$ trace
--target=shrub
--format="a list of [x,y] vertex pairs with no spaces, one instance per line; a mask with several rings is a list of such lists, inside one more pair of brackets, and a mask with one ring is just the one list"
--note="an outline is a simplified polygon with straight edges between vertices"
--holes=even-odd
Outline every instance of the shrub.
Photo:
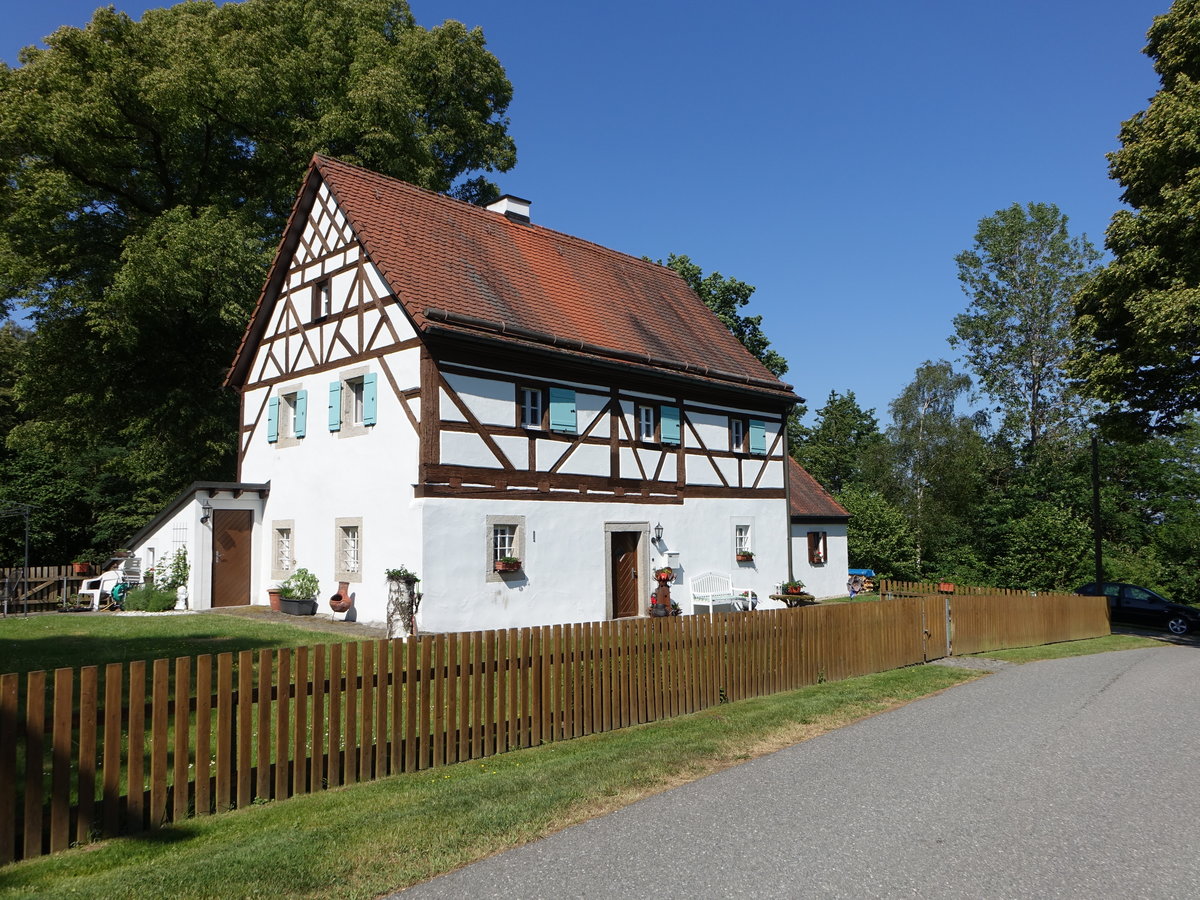
[[124,608],[128,610],[158,612],[173,609],[177,601],[175,591],[148,585],[144,585],[127,592],[124,599]]

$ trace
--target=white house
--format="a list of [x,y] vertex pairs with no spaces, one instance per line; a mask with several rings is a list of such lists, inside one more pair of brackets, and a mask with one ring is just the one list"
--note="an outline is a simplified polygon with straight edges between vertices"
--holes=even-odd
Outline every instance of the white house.
[[788,459],[790,526],[793,577],[805,583],[807,592],[819,599],[842,596],[847,593],[848,567],[848,523],[851,515],[804,469],[793,459]]
[[[710,570],[731,573],[734,586],[769,594],[790,572],[786,415],[797,397],[738,342],[674,271],[530,223],[528,202],[508,196],[486,210],[319,155],[306,175],[272,268],[226,382],[241,393],[238,483],[196,486],[138,537],[137,553],[183,525],[193,548],[193,606],[266,602],[266,588],[303,566],[321,578],[323,600],[348,581],[360,621],[385,618],[385,569],[406,566],[422,577],[421,629],[446,631],[574,622],[647,614],[655,567],[671,564],[682,592],[689,576]],[[497,560],[520,559],[515,571],[497,572]],[[753,551],[753,561],[737,563],[738,551]]]

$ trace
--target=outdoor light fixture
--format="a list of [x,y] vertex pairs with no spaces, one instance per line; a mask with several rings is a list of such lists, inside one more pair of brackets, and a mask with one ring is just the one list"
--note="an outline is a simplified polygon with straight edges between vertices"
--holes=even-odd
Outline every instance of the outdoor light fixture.
[[663,526],[659,522],[654,528],[654,541],[661,544],[663,537]]
[[212,508],[210,502],[206,499],[202,505],[202,515],[200,520],[201,524],[207,523],[211,516]]

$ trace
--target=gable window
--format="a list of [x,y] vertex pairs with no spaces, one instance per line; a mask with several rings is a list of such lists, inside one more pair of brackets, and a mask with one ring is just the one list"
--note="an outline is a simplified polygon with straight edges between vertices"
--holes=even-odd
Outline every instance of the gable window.
[[521,424],[523,428],[540,430],[544,428],[543,421],[543,397],[542,390],[538,388],[522,387],[520,391],[521,415]]
[[745,421],[740,418],[730,418],[730,450],[734,452],[745,452]]
[[644,442],[653,442],[657,440],[655,408],[651,406],[637,406],[638,418],[638,427],[639,439]]
[[827,532],[821,532],[813,531],[807,533],[808,557],[810,565],[822,565],[826,563],[828,558],[827,539]]
[[312,294],[312,319],[317,320],[327,317],[332,311],[331,283],[329,278],[322,278],[313,285]]
[[337,518],[335,522],[334,543],[335,579],[339,581],[360,582],[361,578],[363,545],[362,546],[363,527],[361,518]]
[[376,373],[361,371],[346,374],[341,380],[329,383],[329,431],[340,432],[340,436],[351,436],[365,433],[367,427],[376,424],[378,397]]
[[307,405],[307,392],[302,389],[287,390],[268,400],[267,421],[267,441],[284,446],[294,443],[296,439],[303,438],[306,431]]

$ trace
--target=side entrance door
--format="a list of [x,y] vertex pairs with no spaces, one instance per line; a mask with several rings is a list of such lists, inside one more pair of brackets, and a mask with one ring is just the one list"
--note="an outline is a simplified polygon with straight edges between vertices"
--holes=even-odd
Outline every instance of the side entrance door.
[[224,607],[250,604],[250,572],[253,514],[252,510],[232,510],[214,509],[212,513],[213,531],[212,565],[213,607]]
[[639,532],[612,532],[611,539],[611,580],[613,596],[613,618],[633,617],[639,615],[639,575],[638,570],[639,548]]

